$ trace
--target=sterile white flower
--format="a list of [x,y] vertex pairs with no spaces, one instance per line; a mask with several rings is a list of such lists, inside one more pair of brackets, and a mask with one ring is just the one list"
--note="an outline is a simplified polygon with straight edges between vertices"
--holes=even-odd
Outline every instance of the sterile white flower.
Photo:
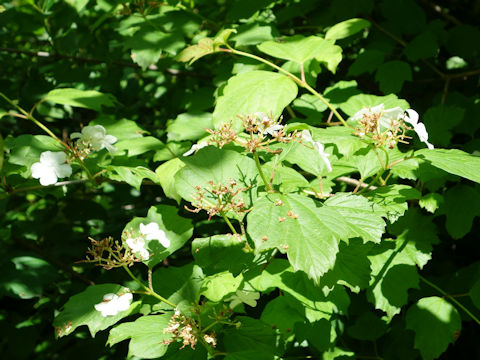
[[404,121],[412,125],[414,130],[417,134],[421,141],[425,143],[429,149],[434,149],[434,146],[430,143],[428,141],[428,134],[427,132],[424,124],[418,122],[419,116],[417,112],[415,110],[411,109],[407,109],[406,111],[408,115],[404,115],[403,120],[404,118]]
[[144,235],[146,235],[146,239],[149,240],[157,240],[167,249],[170,245],[170,241],[166,236],[165,232],[159,228],[158,224],[153,222],[150,223],[146,225],[142,223],[140,225],[140,232]]
[[32,178],[40,179],[40,184],[44,186],[49,185],[55,184],[59,178],[68,177],[72,174],[72,169],[70,165],[65,163],[66,161],[66,154],[63,152],[55,152],[47,151],[41,153],[40,157],[40,161],[35,163],[31,167]]
[[192,145],[192,147],[188,151],[183,154],[183,156],[188,156],[209,145],[208,142],[200,142],[200,143]]
[[98,151],[104,148],[106,148],[109,153],[113,153],[117,150],[113,145],[118,139],[114,136],[106,134],[106,131],[104,127],[100,125],[94,125],[92,126],[86,126],[82,129],[81,133],[75,132],[70,135],[71,139],[79,138],[78,145],[81,149],[88,147],[94,151]]
[[284,126],[279,124],[276,124],[269,127],[265,130],[265,133],[270,135],[274,137],[278,136],[279,131],[283,130]]
[[328,172],[332,172],[332,167],[330,162],[328,158],[331,155],[324,151],[324,145],[319,142],[313,140],[311,133],[307,130],[303,130],[301,133],[301,137],[302,141],[309,142],[313,145],[313,147],[318,153],[324,162],[327,168]]
[[120,296],[116,294],[112,293],[105,294],[101,303],[94,305],[94,308],[101,313],[103,317],[112,316],[117,315],[119,312],[124,311],[129,309],[133,296],[130,292],[126,292]]
[[148,251],[145,247],[145,240],[142,238],[128,238],[126,241],[127,244],[133,252],[139,252],[142,259],[144,260],[148,260],[150,256],[149,252]]

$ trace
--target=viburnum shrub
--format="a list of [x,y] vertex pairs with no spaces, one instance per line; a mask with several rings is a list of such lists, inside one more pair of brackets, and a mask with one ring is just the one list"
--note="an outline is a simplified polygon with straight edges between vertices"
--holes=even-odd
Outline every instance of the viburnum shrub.
[[[0,142],[4,239],[13,255],[6,256],[3,293],[39,301],[35,306],[52,320],[56,340],[39,341],[30,352],[47,359],[61,341],[85,341],[85,327],[107,347],[103,358],[127,356],[132,359],[416,359],[436,359],[462,338],[462,325],[467,327],[467,339],[480,329],[480,263],[471,258],[455,263],[447,254],[468,234],[479,209],[480,160],[477,140],[462,147],[450,142],[453,130],[464,119],[478,123],[479,101],[468,104],[468,95],[448,94],[454,76],[436,69],[443,54],[423,51],[422,36],[433,42],[441,26],[433,21],[408,44],[372,18],[370,2],[362,0],[358,13],[337,19],[311,0],[303,4],[316,14],[311,20],[298,15],[302,1],[218,2],[218,10],[205,2],[132,2],[115,6],[106,1],[66,1],[71,7],[63,9],[98,21],[76,24],[79,30],[85,25],[109,41],[114,53],[120,47],[130,50],[130,62],[107,65],[128,67],[118,85],[107,85],[102,68],[90,70],[83,85],[52,69],[43,69],[53,87],[25,100],[4,86],[0,114],[14,129]],[[398,98],[404,82],[412,80],[412,67],[393,52],[391,42],[404,48],[415,74],[438,70],[446,82],[430,110],[415,96]],[[63,5],[44,2],[32,5],[46,21],[44,39],[74,40],[87,47],[86,34],[59,35],[59,23],[49,24],[51,11],[59,16]],[[347,78],[375,71],[381,95],[370,95],[373,79],[361,83]],[[3,8],[5,17],[24,11],[12,2]],[[76,56],[53,52],[44,56],[75,62]],[[26,320],[16,328],[35,326],[40,320]],[[102,30],[109,16],[121,22]],[[39,256],[19,253],[15,246],[28,248]],[[196,9],[211,9],[215,21]],[[179,78],[166,82],[160,70]],[[418,5],[405,1],[413,13],[418,15]],[[397,9],[391,1],[382,1],[383,8]],[[446,103],[449,97],[469,110]],[[173,109],[168,122],[157,119]],[[473,135],[479,125],[465,125]],[[468,60],[479,64],[478,51]],[[336,7],[349,7],[348,2],[338,1]],[[447,48],[465,50],[446,41]],[[472,257],[479,248],[469,244]],[[58,266],[65,278],[50,267]],[[211,76],[199,69],[210,68]],[[293,27],[284,27],[289,18]]]

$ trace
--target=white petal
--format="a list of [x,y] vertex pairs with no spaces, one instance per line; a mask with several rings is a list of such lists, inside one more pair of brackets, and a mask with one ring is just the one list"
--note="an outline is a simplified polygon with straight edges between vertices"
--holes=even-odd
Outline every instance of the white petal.
[[51,185],[55,184],[56,183],[58,179],[55,173],[56,172],[51,171],[49,172],[44,172],[40,178],[40,184],[44,186]]
[[147,235],[153,233],[154,233],[159,230],[159,228],[158,224],[154,222],[151,222],[146,225],[142,223],[140,225],[140,232],[145,235]]
[[82,134],[78,132],[73,132],[70,136],[71,139],[73,139],[82,137]]
[[54,168],[56,176],[60,178],[69,177],[72,173],[72,167],[68,164],[61,164],[63,165],[59,165]]
[[283,130],[284,126],[279,124],[277,124],[269,127],[265,130],[265,134],[266,133],[272,136],[275,136],[279,133],[277,132]]
[[404,116],[404,121],[413,125],[416,125],[418,122],[419,116],[417,112],[415,110],[411,109],[407,109],[406,111],[408,115],[409,116]]
[[311,133],[307,130],[303,130],[301,133],[301,139],[306,142],[312,142],[313,140]]
[[55,158],[56,163],[58,164],[62,164],[66,162],[66,154],[63,152],[55,152],[51,155],[54,160]]
[[129,309],[133,296],[131,293],[127,292],[122,295],[116,300],[116,307],[117,311],[124,311]]
[[169,239],[168,239],[163,231],[162,231],[164,236],[160,239],[156,239],[161,243],[163,247],[167,248],[169,247],[171,243]]
[[150,258],[150,254],[147,249],[143,248],[141,248],[140,251],[140,257],[144,260],[148,260]]
[[105,142],[109,143],[110,144],[114,144],[117,140],[117,138],[115,136],[111,135],[106,135],[105,138]]
[[39,162],[35,162],[37,163],[32,164],[31,169],[32,177],[38,179],[42,176],[45,170],[45,166],[41,163]]

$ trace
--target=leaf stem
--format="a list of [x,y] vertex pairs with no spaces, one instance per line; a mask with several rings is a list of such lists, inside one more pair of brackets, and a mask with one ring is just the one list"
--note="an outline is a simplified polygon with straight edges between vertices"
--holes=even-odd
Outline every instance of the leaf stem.
[[225,214],[225,213],[222,212],[221,215],[224,220],[227,224],[233,233],[233,234],[237,234],[237,232],[233,226],[233,225]]
[[358,195],[364,192],[369,190],[371,186],[375,185],[375,184],[381,177],[385,171],[384,169],[383,169],[379,171],[374,179],[365,187],[358,192],[357,191],[357,195]]
[[423,276],[419,275],[420,280],[421,280],[442,294],[443,296],[448,298],[461,309],[473,319],[476,323],[480,325],[480,319],[479,319],[463,305],[458,301],[451,295],[447,293],[442,289],[435,284],[431,282],[425,278]]
[[258,154],[254,149],[253,151],[252,151],[256,166],[262,180],[267,190],[267,192],[273,192],[273,189],[270,183],[267,179],[261,167],[261,166]]
[[135,276],[125,264],[123,267],[124,269],[132,279],[136,282],[145,290],[147,294],[153,296],[172,307],[176,309],[177,305],[171,302],[155,292],[144,284],[136,277]]

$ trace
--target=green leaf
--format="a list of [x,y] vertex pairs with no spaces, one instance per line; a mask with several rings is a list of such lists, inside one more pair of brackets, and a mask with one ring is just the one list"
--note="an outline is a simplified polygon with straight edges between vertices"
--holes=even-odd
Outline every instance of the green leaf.
[[408,208],[407,200],[418,199],[421,197],[421,193],[410,186],[398,184],[380,187],[367,193],[368,198],[374,203],[373,210],[384,216],[392,223],[402,216]]
[[111,107],[117,106],[118,102],[114,96],[110,94],[106,94],[92,90],[80,90],[72,88],[63,88],[59,89],[55,89],[49,92],[44,99],[57,104],[68,105],[76,107],[91,109],[97,111],[102,111],[102,106]]
[[181,197],[176,190],[175,185],[175,175],[180,169],[184,167],[184,163],[178,158],[174,158],[160,165],[155,171],[159,182],[162,187],[164,192],[167,197],[175,199],[179,204]]
[[124,119],[119,120],[109,116],[102,115],[93,120],[88,125],[101,125],[106,129],[106,133],[115,136],[117,139],[116,147],[124,140],[136,138],[142,138],[142,135],[145,131],[140,127],[139,127],[135,121]]
[[326,32],[325,39],[330,40],[334,40],[346,38],[355,34],[369,27],[370,27],[370,22],[364,19],[357,18],[353,18],[339,23],[333,26]]
[[123,43],[125,49],[131,49],[131,56],[132,60],[144,69],[157,62],[163,52],[167,52],[175,55],[179,50],[185,46],[183,35],[179,31],[165,32],[153,27],[148,21],[140,25],[140,29]]
[[284,339],[289,341],[293,339],[296,334],[293,331],[296,323],[301,323],[305,321],[304,310],[300,303],[288,300],[288,294],[285,296],[280,296],[267,303],[261,315],[260,320],[269,325],[274,329],[277,329],[283,335]]
[[200,58],[204,56],[215,52],[214,44],[212,39],[208,38],[203,38],[198,41],[198,44],[189,46],[183,50],[176,56],[176,60],[182,62],[188,62],[190,65]]
[[338,64],[342,60],[341,49],[339,46],[335,45],[333,41],[326,40],[316,36],[305,37],[301,35],[297,35],[282,39],[282,42],[270,41],[265,42],[257,46],[259,50],[271,56],[282,59],[293,61],[302,64],[308,60],[313,59],[326,63],[329,70],[334,73]]
[[394,94],[390,94],[386,96],[379,96],[373,95],[359,94],[349,98],[348,101],[340,105],[340,109],[345,112],[349,116],[353,116],[356,112],[360,111],[364,107],[373,107],[383,103],[386,110],[387,109],[397,107],[401,107],[402,109],[406,109],[410,107],[407,101],[400,99]]
[[238,236],[228,235],[215,235],[207,238],[196,238],[192,243],[192,253],[195,259],[196,263],[204,269],[209,268],[215,271],[222,271],[227,270],[235,274],[240,273],[244,268],[246,264],[250,263],[253,259],[253,253],[247,253],[245,249],[246,239]]
[[[211,146],[202,149],[195,155],[188,157],[181,157],[185,165],[175,176],[175,184],[178,194],[187,201],[193,201],[198,191],[195,187],[209,188],[209,181],[213,181],[216,185],[221,184],[227,185],[232,180],[236,181],[239,188],[250,188],[238,195],[238,199],[243,198],[246,204],[246,208],[250,207],[254,198],[256,193],[255,189],[259,181],[259,177],[254,160],[250,158],[233,151],[220,149]],[[204,200],[216,203],[217,199],[207,192]],[[228,216],[236,216],[236,214],[231,213],[227,213]]]
[[326,319],[322,319],[311,323],[310,322],[306,322],[302,324],[297,323],[295,326],[295,336],[297,341],[301,342],[304,340],[308,341],[309,345],[322,352],[327,351],[331,347],[334,342],[335,338],[332,332],[332,323]]
[[205,277],[202,285],[201,294],[207,298],[212,301],[217,302],[221,301],[224,297],[230,294],[235,293],[240,286],[242,282],[243,278],[240,274],[235,278],[230,272],[224,271],[225,272],[220,272],[210,276]]
[[452,149],[448,150],[444,149],[423,149],[415,152],[415,156],[416,156],[429,162],[434,166],[452,174],[460,176],[476,182],[480,184],[480,157],[469,154],[460,150]]
[[125,340],[130,339],[128,355],[139,357],[145,359],[152,359],[160,357],[166,353],[168,346],[162,342],[169,340],[173,336],[170,334],[164,334],[163,329],[167,328],[172,314],[167,313],[159,315],[142,316],[135,321],[121,324],[115,327],[110,331],[107,344],[111,346]]
[[150,136],[146,136],[144,137],[139,137],[131,138],[120,141],[115,144],[118,153],[124,150],[127,152],[129,157],[131,157],[139,155],[149,151],[156,151],[165,147],[163,142],[154,137]]
[[[202,269],[199,266],[189,263],[180,267],[170,266],[166,268],[160,268],[154,272],[152,277],[153,290],[171,302],[177,305],[178,309],[183,312],[190,312],[192,305],[198,303],[200,297],[202,285],[204,278]],[[159,304],[157,299],[149,296],[143,303],[153,304],[153,311],[157,310],[156,305],[158,304],[160,309],[164,309],[169,306],[163,303]]]
[[72,296],[64,306],[62,311],[56,316],[53,322],[57,337],[60,337],[71,334],[78,326],[87,325],[93,338],[97,332],[105,329],[116,323],[123,318],[133,313],[136,309],[135,303],[131,305],[129,309],[118,313],[117,315],[104,317],[101,312],[96,310],[94,305],[101,303],[104,295],[111,293],[120,295],[130,290],[120,285],[112,284],[102,284],[88,287],[85,291],[76,295]]
[[270,25],[261,25],[257,23],[249,23],[241,25],[237,29],[237,34],[231,37],[231,40],[235,42],[236,46],[254,45],[265,41],[272,40],[278,35],[278,31],[274,27]]
[[0,173],[3,167],[4,157],[4,140],[0,133]]
[[382,236],[385,228],[385,222],[372,208],[372,203],[364,197],[348,193],[337,193],[332,197],[330,198],[323,204],[336,210],[345,218],[347,225],[349,238],[356,237],[360,237],[365,241],[380,242]]
[[458,183],[457,185],[447,190],[444,196],[444,203],[439,212],[446,215],[446,228],[450,236],[454,239],[460,239],[469,233],[472,227],[473,221],[475,217],[480,216],[480,194],[477,188]]
[[281,164],[274,165],[274,161],[264,164],[262,168],[265,174],[274,174],[273,179],[273,184],[274,186],[278,185],[281,192],[284,193],[294,192],[299,190],[303,188],[309,188],[310,186],[309,182],[300,173],[289,167],[287,167]]
[[471,289],[469,293],[471,299],[474,305],[479,309],[480,309],[480,279],[478,279],[474,284]]
[[455,126],[461,123],[464,117],[465,111],[464,109],[456,106],[439,105],[428,109],[424,115],[423,122],[428,130],[429,141],[436,146],[449,146],[453,135],[452,130]]
[[143,261],[151,268],[158,264],[164,259],[179,249],[189,240],[192,235],[193,231],[191,220],[181,217],[177,213],[177,208],[172,206],[164,205],[151,206],[146,217],[137,217],[133,219],[127,224],[122,232],[122,240],[125,242],[127,238],[145,237],[139,229],[141,223],[146,225],[152,222],[158,224],[159,228],[164,231],[167,238],[170,242],[169,248],[164,248],[158,240],[145,240],[145,248],[150,252],[150,258]]
[[277,195],[265,196],[257,200],[248,216],[248,224],[247,231],[254,243],[257,251],[261,251],[276,248],[283,253],[287,253],[288,258],[294,269],[304,271],[311,278],[318,282],[323,274],[333,267],[338,249],[338,239],[347,238],[349,233],[346,222],[341,214],[336,209],[326,206],[318,208],[313,200],[297,195]]
[[349,68],[347,76],[357,76],[366,73],[370,74],[377,70],[384,61],[385,55],[384,51],[374,50],[366,50],[358,55],[355,60]]
[[437,193],[429,193],[422,197],[419,201],[419,203],[420,207],[426,210],[431,213],[435,213],[437,209],[441,206],[442,203],[444,203],[444,199],[443,196]]
[[420,299],[419,301],[408,309],[406,317],[406,328],[415,331],[415,346],[420,352],[424,360],[430,360],[437,359],[447,348],[449,344],[455,342],[461,330],[461,319],[455,307],[449,303],[446,299],[434,296]]
[[187,113],[179,114],[176,119],[167,126],[168,137],[169,141],[196,140],[206,136],[207,134],[205,129],[209,129],[213,128],[212,117],[212,113],[203,113],[198,112],[194,113]]
[[419,281],[416,266],[416,259],[412,258],[412,252],[415,254],[414,246],[406,239],[400,240],[384,240],[381,246],[372,250],[372,255],[368,256],[371,262],[372,276],[370,283],[370,287],[367,291],[367,298],[374,304],[376,309],[382,310],[387,314],[387,318],[390,319],[401,311],[401,307],[407,303],[408,299],[408,290],[411,288],[418,288]]
[[8,260],[0,266],[0,293],[6,293],[14,295],[22,299],[31,299],[36,297],[40,297],[44,294],[44,289],[58,281],[58,271],[49,263],[42,259],[29,256],[19,256]]
[[[287,162],[298,165],[301,169],[310,173],[317,176],[324,175],[328,175],[328,170],[326,165],[324,161],[321,157],[319,153],[311,145],[307,145],[296,143],[291,146],[290,150],[286,155],[282,155]],[[325,150],[326,153],[330,153],[333,149],[330,147]]]
[[394,60],[382,64],[378,69],[375,76],[375,80],[380,83],[379,84],[380,89],[384,94],[397,93],[401,90],[405,81],[412,81],[412,73],[411,68],[409,64],[402,61]]
[[229,327],[225,332],[223,341],[227,355],[224,360],[245,360],[250,359],[267,360],[273,360],[275,355],[275,338],[274,333],[270,326],[259,320],[242,316],[237,318],[240,327]]
[[108,173],[107,177],[113,180],[123,181],[135,188],[135,189],[140,190],[143,178],[147,178],[156,183],[160,182],[157,174],[149,169],[145,167],[141,166],[132,167],[126,166],[122,166],[110,165],[105,168],[115,173]]
[[263,112],[275,116],[279,116],[283,110],[297,95],[297,85],[289,78],[281,74],[267,71],[258,70],[241,73],[230,78],[223,90],[223,95],[219,97],[213,114],[213,124],[217,128],[222,124],[231,121],[239,128],[240,124],[238,117],[259,112]]
[[363,340],[371,340],[373,341],[379,338],[387,332],[388,328],[386,323],[381,319],[371,312],[362,313],[356,320],[354,324],[347,329],[349,335],[356,339]]
[[420,59],[425,59],[430,57],[434,57],[437,53],[439,49],[437,38],[434,32],[430,30],[428,30],[418,35],[411,41],[407,45],[404,50],[404,52],[408,59],[412,61],[417,61]]

